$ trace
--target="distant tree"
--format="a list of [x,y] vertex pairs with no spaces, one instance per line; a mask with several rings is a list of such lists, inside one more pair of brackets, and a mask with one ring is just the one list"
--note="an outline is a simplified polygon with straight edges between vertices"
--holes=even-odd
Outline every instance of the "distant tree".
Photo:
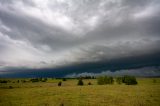
[[43,78],[41,77],[36,79],[38,79],[38,81],[43,81]]
[[93,77],[92,75],[91,79],[95,79],[94,75]]
[[109,76],[101,76],[97,78],[97,83],[100,85],[109,84],[113,84],[114,80],[113,81],[113,77]]
[[118,84],[122,84],[123,77],[118,77],[117,76],[116,81]]
[[63,78],[62,81],[66,81],[66,78]]
[[109,76],[104,76],[104,84],[113,84],[114,80],[113,81],[113,77]]
[[77,86],[78,85],[82,85],[80,86],[84,85],[82,79],[80,79],[79,78]]
[[43,82],[47,82],[48,79],[46,78],[40,80]]
[[[29,80],[32,82],[39,82],[39,79],[38,78],[34,78]],[[24,82],[24,80],[21,81]]]
[[93,77],[89,76],[86,75],[84,78],[85,79],[91,79]]
[[133,76],[131,76],[125,75],[122,80],[122,82],[126,84],[127,85],[136,85],[138,83],[135,77]]
[[113,84],[114,82],[114,81],[113,77],[110,77],[110,84]]
[[90,82],[88,82],[88,85],[92,85],[92,83]]
[[104,85],[105,83],[104,82],[104,78],[105,77],[101,76],[97,78],[97,81],[98,85]]
[[11,83],[11,81],[9,80],[7,80],[7,83]]
[[62,84],[61,80],[59,83],[58,81],[58,86],[61,86]]
[[11,86],[9,86],[9,89],[13,89],[13,87]]
[[7,83],[7,81],[5,80],[0,80],[0,83]]

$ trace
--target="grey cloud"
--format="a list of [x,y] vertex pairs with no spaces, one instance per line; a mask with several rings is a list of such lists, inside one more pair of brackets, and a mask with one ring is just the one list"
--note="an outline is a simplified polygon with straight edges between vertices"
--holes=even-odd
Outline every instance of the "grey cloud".
[[128,75],[139,76],[148,77],[153,76],[151,77],[156,76],[154,77],[159,76],[160,76],[160,72],[159,69],[160,67],[147,67],[143,68],[134,69],[122,70],[118,70],[114,72],[107,70],[109,71],[103,71],[99,73],[91,73],[85,72],[77,74],[76,73],[72,73],[65,76],[65,77],[70,78],[75,78],[83,76],[97,76],[95,77],[100,76],[105,76],[103,75],[112,76],[119,76]]
[[[18,39],[26,41],[28,41],[34,45],[34,46],[38,47],[38,45],[47,45],[56,50],[58,49],[62,50],[64,46],[65,47],[73,45],[74,42],[78,43],[77,40],[78,39],[69,33],[56,27],[52,27],[43,23],[42,22],[30,17],[23,16],[16,14],[10,14],[3,11],[1,11],[1,16],[0,14],[1,19],[5,25],[9,26],[12,30],[11,32],[6,32],[5,34],[9,35],[10,37],[14,39]],[[77,41],[74,41],[75,40]]]
[[[131,56],[144,55],[152,53],[156,53],[160,51],[159,44],[160,46],[160,29],[159,31],[160,23],[160,4],[159,0],[118,0],[111,1],[113,0],[80,0],[60,1],[56,0],[52,1],[39,1],[39,2],[27,0],[15,1],[8,0],[4,0],[0,2],[0,30],[1,34],[0,39],[0,53],[3,54],[0,58],[8,56],[4,54],[12,55],[8,51],[24,51],[28,50],[28,54],[31,54],[37,58],[41,58],[38,63],[42,63],[44,65],[52,67],[52,64],[59,62],[58,64],[70,64],[97,61],[101,61],[109,59],[120,58]],[[6,36],[12,41],[20,41],[27,45],[31,49],[23,48],[23,44],[14,44],[12,43],[8,44],[8,41],[4,41],[4,36]],[[46,59],[43,61],[42,55]],[[38,52],[43,52],[39,55]],[[3,63],[2,59],[0,62]],[[18,54],[16,54],[18,58]]]

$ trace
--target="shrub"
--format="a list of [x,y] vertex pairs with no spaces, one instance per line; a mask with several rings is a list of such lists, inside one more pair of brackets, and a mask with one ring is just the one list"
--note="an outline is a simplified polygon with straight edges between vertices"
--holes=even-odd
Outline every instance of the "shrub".
[[45,78],[40,80],[43,82],[45,82],[49,79]]
[[114,80],[113,81],[113,77],[109,76],[101,76],[97,78],[97,83],[100,85],[109,84],[113,84]]
[[63,78],[62,81],[66,81],[66,78]]
[[61,80],[59,83],[58,81],[58,86],[61,86],[62,84]]
[[116,81],[118,84],[122,84],[122,79],[124,78],[120,77],[118,77],[117,76]]
[[92,85],[92,83],[90,82],[88,82],[88,85]]
[[77,86],[78,85],[82,85],[80,86],[84,85],[82,79],[80,79],[79,78]]
[[114,80],[113,81],[113,77],[109,76],[104,76],[104,84],[113,84]]
[[39,79],[38,78],[34,78],[29,80],[32,82],[39,82]]
[[13,87],[11,86],[9,86],[9,89],[13,89]]
[[104,77],[101,76],[97,78],[97,81],[98,85],[103,85],[104,83]]
[[127,85],[136,85],[137,83],[137,81],[135,77],[133,76],[129,76],[125,75],[122,80],[122,82],[126,84]]
[[7,83],[7,81],[5,80],[0,80],[0,83]]

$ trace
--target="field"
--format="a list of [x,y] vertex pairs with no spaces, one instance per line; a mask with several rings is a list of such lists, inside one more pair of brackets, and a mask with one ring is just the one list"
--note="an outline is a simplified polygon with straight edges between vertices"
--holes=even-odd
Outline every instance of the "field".
[[[160,78],[139,78],[137,79],[138,83],[138,85],[129,85],[119,84],[121,85],[115,83],[111,85],[97,85],[97,80],[95,79],[87,79],[83,80],[85,85],[83,86],[77,86],[78,79],[67,79],[67,81],[62,81],[62,86],[57,86],[58,82],[62,80],[58,79],[53,79],[49,78],[46,82],[24,82],[26,83],[19,82],[18,84],[17,80],[23,80],[21,79],[7,79],[12,81],[9,83],[0,83],[0,106],[160,106]],[[87,85],[89,81],[93,84],[91,85]],[[26,80],[30,80],[28,79],[23,79]]]

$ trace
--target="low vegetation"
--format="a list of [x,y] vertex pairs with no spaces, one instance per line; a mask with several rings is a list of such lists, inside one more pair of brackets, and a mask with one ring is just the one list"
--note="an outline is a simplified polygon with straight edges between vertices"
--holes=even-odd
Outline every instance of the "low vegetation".
[[32,82],[46,82],[47,80],[47,78],[33,78],[29,80]]
[[134,85],[138,84],[138,83],[135,77],[133,76],[128,76],[126,75],[122,77],[117,77],[116,80],[117,83],[120,84],[125,83],[127,85]]
[[92,83],[90,82],[88,82],[88,85],[92,85]]
[[81,85],[80,86],[84,85],[84,84],[81,78],[78,80],[78,81],[77,85]]
[[61,86],[62,84],[61,80],[59,83],[58,81],[58,86]]
[[[2,83],[0,83],[0,106],[98,106],[152,106],[160,106],[160,78],[134,78],[131,76],[124,76],[113,78],[112,76],[112,78],[108,76],[102,76],[95,79],[85,79],[81,78],[77,79],[67,79],[66,77],[66,81],[63,81],[63,79],[47,78],[46,82],[42,82],[41,80],[37,80],[39,81],[33,83],[30,78],[16,79],[0,79]],[[135,83],[135,79],[138,84],[137,85],[131,85],[127,86],[128,83],[133,82]],[[83,86],[77,86],[78,82],[83,82]],[[3,83],[3,81],[7,81],[7,83]],[[100,84],[99,86],[98,82],[99,80]],[[31,78],[34,79],[36,78]]]
[[126,76],[122,77],[122,82],[126,84],[127,85],[136,85],[137,84],[137,80],[136,79],[134,76]]
[[113,77],[109,76],[101,76],[97,78],[97,83],[100,85],[109,84],[113,84],[114,80],[113,81]]

